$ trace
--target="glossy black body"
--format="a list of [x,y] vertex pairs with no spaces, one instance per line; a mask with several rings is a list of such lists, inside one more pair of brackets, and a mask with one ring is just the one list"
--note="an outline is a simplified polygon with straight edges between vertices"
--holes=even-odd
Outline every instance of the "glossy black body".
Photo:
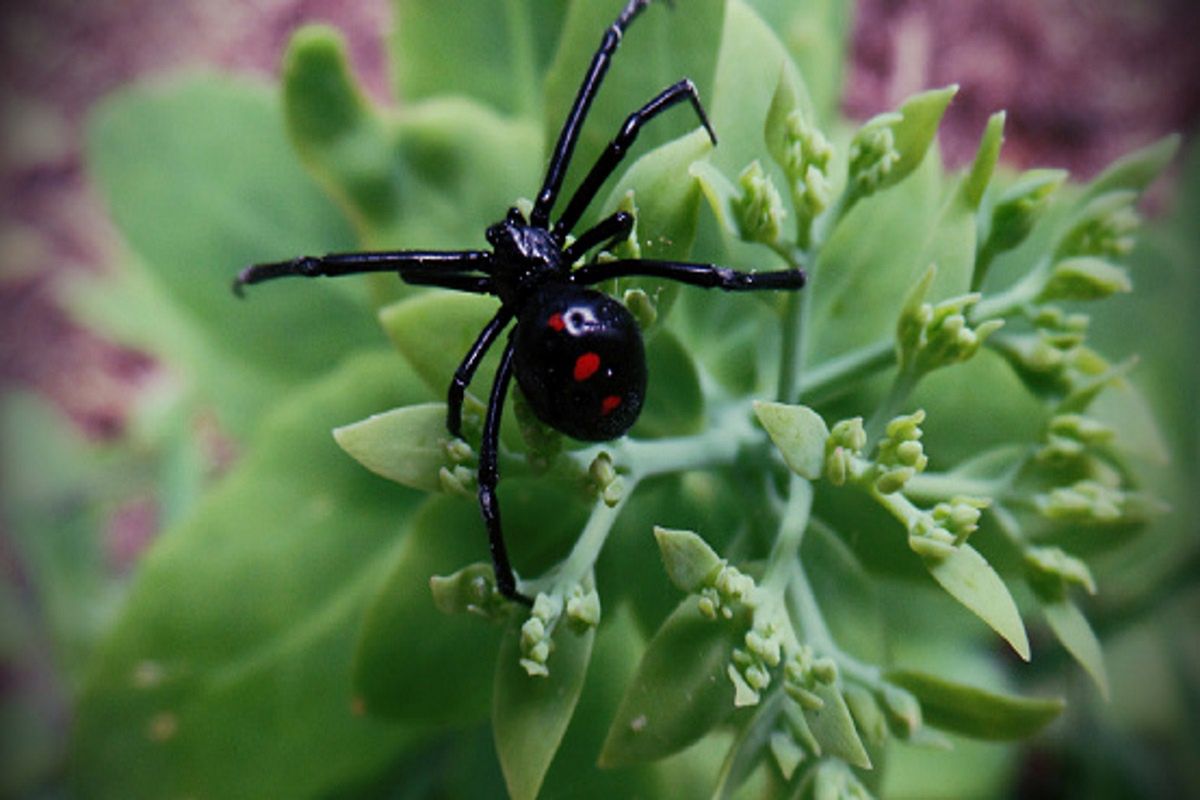
[[693,286],[733,291],[801,289],[805,282],[804,271],[742,272],[711,264],[640,259],[587,261],[589,254],[601,247],[612,249],[631,235],[635,219],[627,212],[612,213],[568,243],[571,232],[633,144],[642,125],[682,101],[690,104],[715,146],[717,140],[691,81],[685,78],[666,88],[629,116],[584,177],[556,222],[550,220],[585,117],[628,25],[650,5],[651,0],[628,0],[617,19],[605,30],[558,137],[529,218],[515,208],[485,232],[491,251],[400,251],[333,254],[252,265],[239,272],[233,288],[240,296],[245,286],[285,276],[338,276],[375,272],[395,272],[407,283],[496,296],[501,304],[457,367],[447,392],[447,430],[461,438],[464,394],[483,358],[515,318],[517,322],[506,344],[490,392],[479,449],[478,492],[499,591],[506,597],[530,604],[530,598],[520,593],[506,551],[497,496],[500,421],[509,384],[514,376],[540,420],[574,438],[593,441],[613,439],[625,433],[636,420],[645,399],[646,365],[641,335],[631,314],[617,300],[587,287],[619,277],[645,276],[675,280]]
[[636,422],[644,401],[647,376],[643,340],[632,314],[612,297],[591,289],[550,285],[532,297],[519,318],[514,337],[515,349],[514,364],[516,381],[537,417],[548,425],[576,439],[592,441],[614,440],[625,433]]

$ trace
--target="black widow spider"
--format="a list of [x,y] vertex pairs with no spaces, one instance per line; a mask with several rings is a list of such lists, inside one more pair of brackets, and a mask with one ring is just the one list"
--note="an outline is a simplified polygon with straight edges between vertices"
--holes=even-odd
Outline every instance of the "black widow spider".
[[530,605],[531,599],[518,592],[504,542],[496,490],[499,425],[508,386],[513,374],[536,416],[548,425],[579,440],[604,441],[622,436],[637,420],[645,396],[646,368],[642,337],[632,314],[617,300],[588,286],[618,277],[647,276],[729,291],[801,289],[807,279],[803,271],[742,272],[710,264],[638,259],[592,262],[573,270],[573,265],[599,245],[611,247],[629,237],[635,218],[627,212],[615,212],[566,245],[566,238],[648,121],[678,102],[689,101],[714,145],[717,141],[691,80],[684,78],[666,89],[629,116],[583,180],[554,225],[549,221],[585,117],[627,27],[653,0],[630,0],[604,34],[562,128],[528,221],[516,207],[485,232],[492,251],[407,251],[334,254],[249,266],[240,272],[232,287],[240,297],[244,286],[286,276],[318,277],[395,271],[404,282],[497,296],[501,304],[456,369],[448,391],[447,429],[460,438],[464,393],[483,357],[512,319],[517,319],[494,377],[484,423],[478,469],[478,498],[487,530],[497,588],[504,597]]

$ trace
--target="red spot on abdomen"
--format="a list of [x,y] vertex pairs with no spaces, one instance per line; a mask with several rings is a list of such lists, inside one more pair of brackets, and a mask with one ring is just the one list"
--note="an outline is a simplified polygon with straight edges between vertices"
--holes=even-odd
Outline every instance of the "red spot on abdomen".
[[561,313],[555,313],[550,316],[547,322],[547,326],[555,331],[560,332],[565,329],[565,322]]
[[599,356],[593,352],[588,352],[578,357],[575,363],[573,373],[575,381],[583,381],[590,377],[599,369],[601,361]]
[[601,415],[606,416],[620,406],[622,401],[620,397],[615,395],[611,395],[603,398],[601,406]]

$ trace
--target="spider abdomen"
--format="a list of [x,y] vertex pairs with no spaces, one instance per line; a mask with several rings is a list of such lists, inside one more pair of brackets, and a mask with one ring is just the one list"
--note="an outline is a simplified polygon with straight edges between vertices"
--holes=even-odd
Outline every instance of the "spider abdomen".
[[553,284],[542,288],[524,306],[515,332],[514,369],[519,386],[540,421],[578,440],[603,441],[621,437],[635,422],[644,402],[646,382],[646,361],[641,334],[631,313],[620,303],[603,292],[566,284]]

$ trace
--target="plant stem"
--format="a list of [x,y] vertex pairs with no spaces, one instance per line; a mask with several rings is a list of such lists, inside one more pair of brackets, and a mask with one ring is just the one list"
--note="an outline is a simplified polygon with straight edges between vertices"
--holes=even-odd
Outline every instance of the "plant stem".
[[816,365],[803,378],[800,385],[801,394],[810,401],[823,398],[868,376],[893,366],[896,362],[896,350],[894,338],[889,337]]
[[553,584],[567,585],[578,583],[591,573],[610,532],[620,512],[636,487],[636,481],[631,480],[617,503],[610,507],[601,499],[597,500],[586,524],[570,553],[552,579]]
[[948,500],[956,496],[994,497],[1002,491],[1003,481],[967,478],[950,473],[935,473],[925,472],[913,476],[905,484],[905,494],[916,500],[933,501]]
[[878,406],[865,427],[868,444],[865,452],[870,452],[871,447],[876,444],[884,431],[888,422],[895,417],[919,381],[919,376],[911,369],[902,369],[896,375],[889,393]]
[[812,483],[792,473],[790,481],[787,504],[781,517],[779,529],[768,560],[768,566],[761,585],[769,592],[781,594],[790,572],[789,566],[796,562],[800,546],[809,521],[814,494]]

